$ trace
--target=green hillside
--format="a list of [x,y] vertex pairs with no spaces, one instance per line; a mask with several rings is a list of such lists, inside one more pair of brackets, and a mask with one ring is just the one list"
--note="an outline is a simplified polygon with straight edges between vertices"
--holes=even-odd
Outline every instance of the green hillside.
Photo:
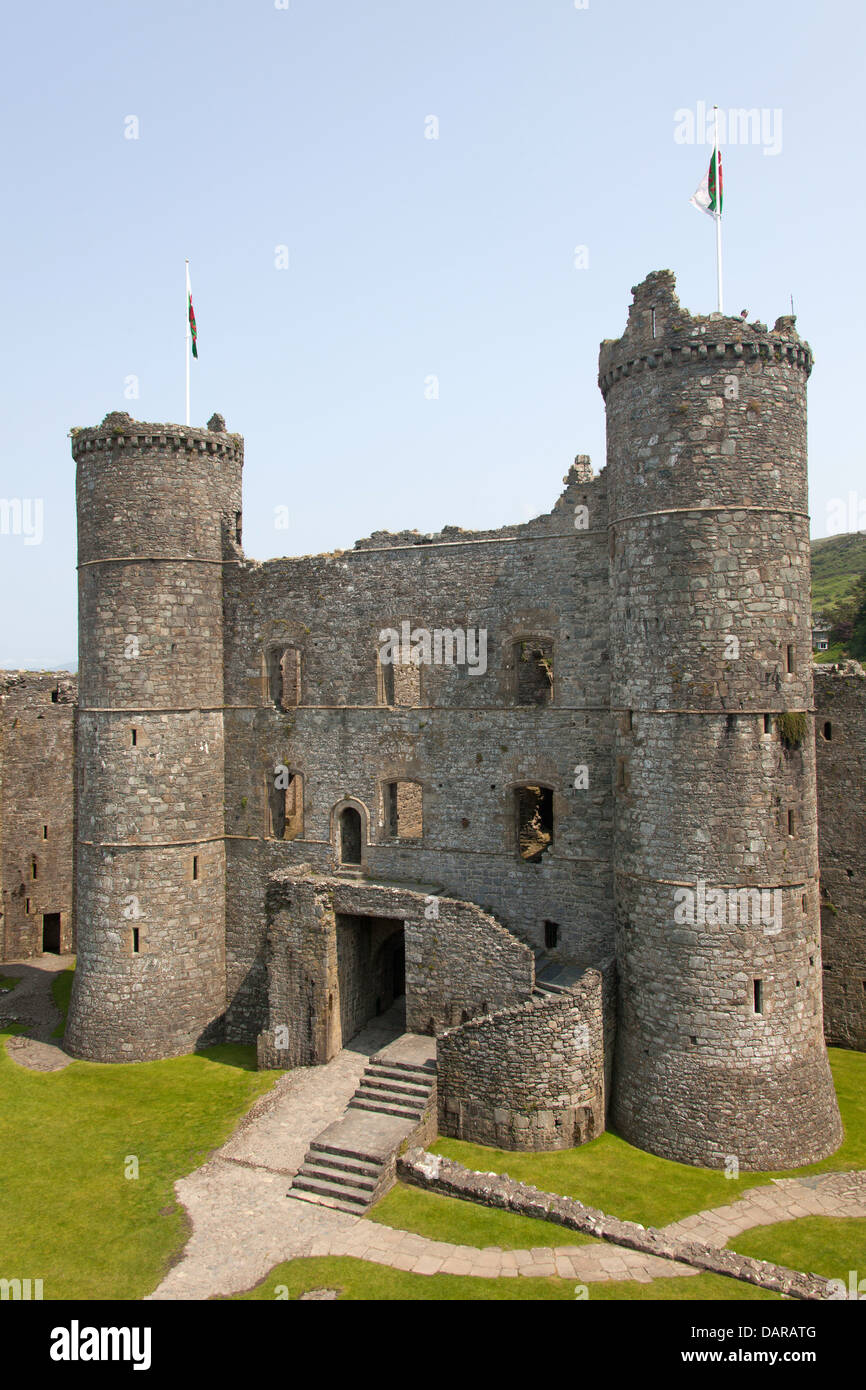
[[866,573],[866,532],[850,532],[812,541],[812,600],[813,612],[831,618],[840,603],[851,598],[855,581],[860,574]]

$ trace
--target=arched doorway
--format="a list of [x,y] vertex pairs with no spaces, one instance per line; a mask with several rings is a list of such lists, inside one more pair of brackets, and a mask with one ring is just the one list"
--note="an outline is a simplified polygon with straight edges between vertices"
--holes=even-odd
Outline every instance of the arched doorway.
[[362,820],[359,812],[354,806],[346,806],[341,811],[339,817],[339,859],[341,864],[345,865],[362,866]]

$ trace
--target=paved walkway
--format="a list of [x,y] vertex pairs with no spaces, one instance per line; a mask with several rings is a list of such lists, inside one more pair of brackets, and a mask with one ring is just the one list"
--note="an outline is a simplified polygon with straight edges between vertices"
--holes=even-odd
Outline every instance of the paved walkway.
[[55,976],[73,964],[75,956],[45,955],[18,962],[3,962],[0,966],[0,974],[19,979],[18,983],[12,991],[0,993],[0,1022],[13,1021],[22,1024],[24,1032],[6,1038],[6,1052],[15,1061],[28,1069],[45,1072],[63,1069],[73,1060],[60,1046],[60,1040],[51,1037],[62,1018],[53,1001],[51,984]]
[[191,1218],[192,1234],[178,1261],[150,1297],[154,1299],[205,1299],[215,1295],[242,1291],[260,1281],[275,1264],[308,1253],[312,1241],[352,1229],[358,1219],[324,1207],[286,1199],[290,1181],[302,1164],[310,1142],[343,1113],[371,1056],[404,1031],[404,1015],[400,1007],[371,1022],[337,1057],[324,1066],[295,1069],[280,1079],[269,1093],[256,1103],[224,1146],[200,1168],[174,1185],[177,1196]]

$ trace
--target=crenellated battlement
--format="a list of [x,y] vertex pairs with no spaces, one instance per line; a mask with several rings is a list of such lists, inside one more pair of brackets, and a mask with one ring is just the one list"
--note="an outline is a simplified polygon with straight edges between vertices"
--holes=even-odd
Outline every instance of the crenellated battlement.
[[129,450],[161,450],[184,451],[242,460],[244,444],[242,435],[226,433],[222,416],[213,416],[208,428],[159,423],[138,422],[124,412],[110,412],[97,427],[75,428],[70,431],[72,456],[77,461],[83,454],[118,449]]
[[643,371],[708,363],[784,363],[801,368],[809,376],[814,360],[810,346],[796,332],[794,315],[783,315],[777,319],[772,330],[756,320],[748,324],[743,318],[716,314],[697,316],[682,308],[674,289],[675,279],[670,270],[653,273],[632,290],[634,301],[630,308],[626,330],[620,338],[604,340],[600,345],[599,364],[599,386],[604,397],[614,381]]

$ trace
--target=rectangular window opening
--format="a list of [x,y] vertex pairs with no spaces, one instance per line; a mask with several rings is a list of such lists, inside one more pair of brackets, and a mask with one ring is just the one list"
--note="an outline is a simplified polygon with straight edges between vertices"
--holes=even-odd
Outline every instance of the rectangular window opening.
[[753,998],[754,1012],[757,1014],[763,1014],[764,1009],[763,988],[763,982],[760,978],[753,981]]
[[787,815],[787,832],[789,837],[794,837],[796,828],[796,814],[794,810],[788,808]]
[[545,948],[549,950],[557,947],[559,936],[559,925],[555,922],[546,920],[544,924],[544,934]]
[[786,648],[786,672],[790,674],[794,673],[794,668],[795,650],[793,645],[788,645]]
[[377,694],[378,702],[387,706],[415,708],[421,704],[421,666],[414,662],[384,661],[380,655],[377,676]]
[[540,706],[552,703],[554,684],[554,654],[552,640],[531,638],[515,642],[513,650],[513,661],[515,676],[515,700],[519,705]]
[[197,855],[194,855],[192,861],[192,877],[193,881],[197,881],[199,877],[199,859]]
[[421,783],[411,781],[399,781],[385,784],[383,789],[384,817],[386,834],[389,838],[410,839],[422,838],[423,832],[423,795]]
[[770,713],[765,713],[763,717],[763,728],[764,734],[770,734],[772,731],[772,722]]
[[278,765],[267,782],[269,833],[270,839],[291,840],[303,835],[304,824],[303,789],[303,779],[300,774],[288,772],[284,765]]
[[553,793],[550,788],[529,785],[516,788],[514,793],[517,825],[517,841],[520,858],[527,862],[538,862],[554,843]]
[[43,832],[42,837],[44,841],[47,841],[49,837],[49,829],[48,825],[43,825]]
[[300,702],[301,668],[301,655],[298,648],[288,646],[271,648],[267,656],[268,682],[270,698],[275,707],[285,709],[296,707]]
[[31,862],[31,876],[32,880],[36,880],[38,877],[38,867],[37,862],[35,856]]
[[140,950],[140,929],[135,926],[132,930],[132,948],[133,954],[138,954]]
[[131,733],[131,746],[137,746],[137,729],[132,728]]

